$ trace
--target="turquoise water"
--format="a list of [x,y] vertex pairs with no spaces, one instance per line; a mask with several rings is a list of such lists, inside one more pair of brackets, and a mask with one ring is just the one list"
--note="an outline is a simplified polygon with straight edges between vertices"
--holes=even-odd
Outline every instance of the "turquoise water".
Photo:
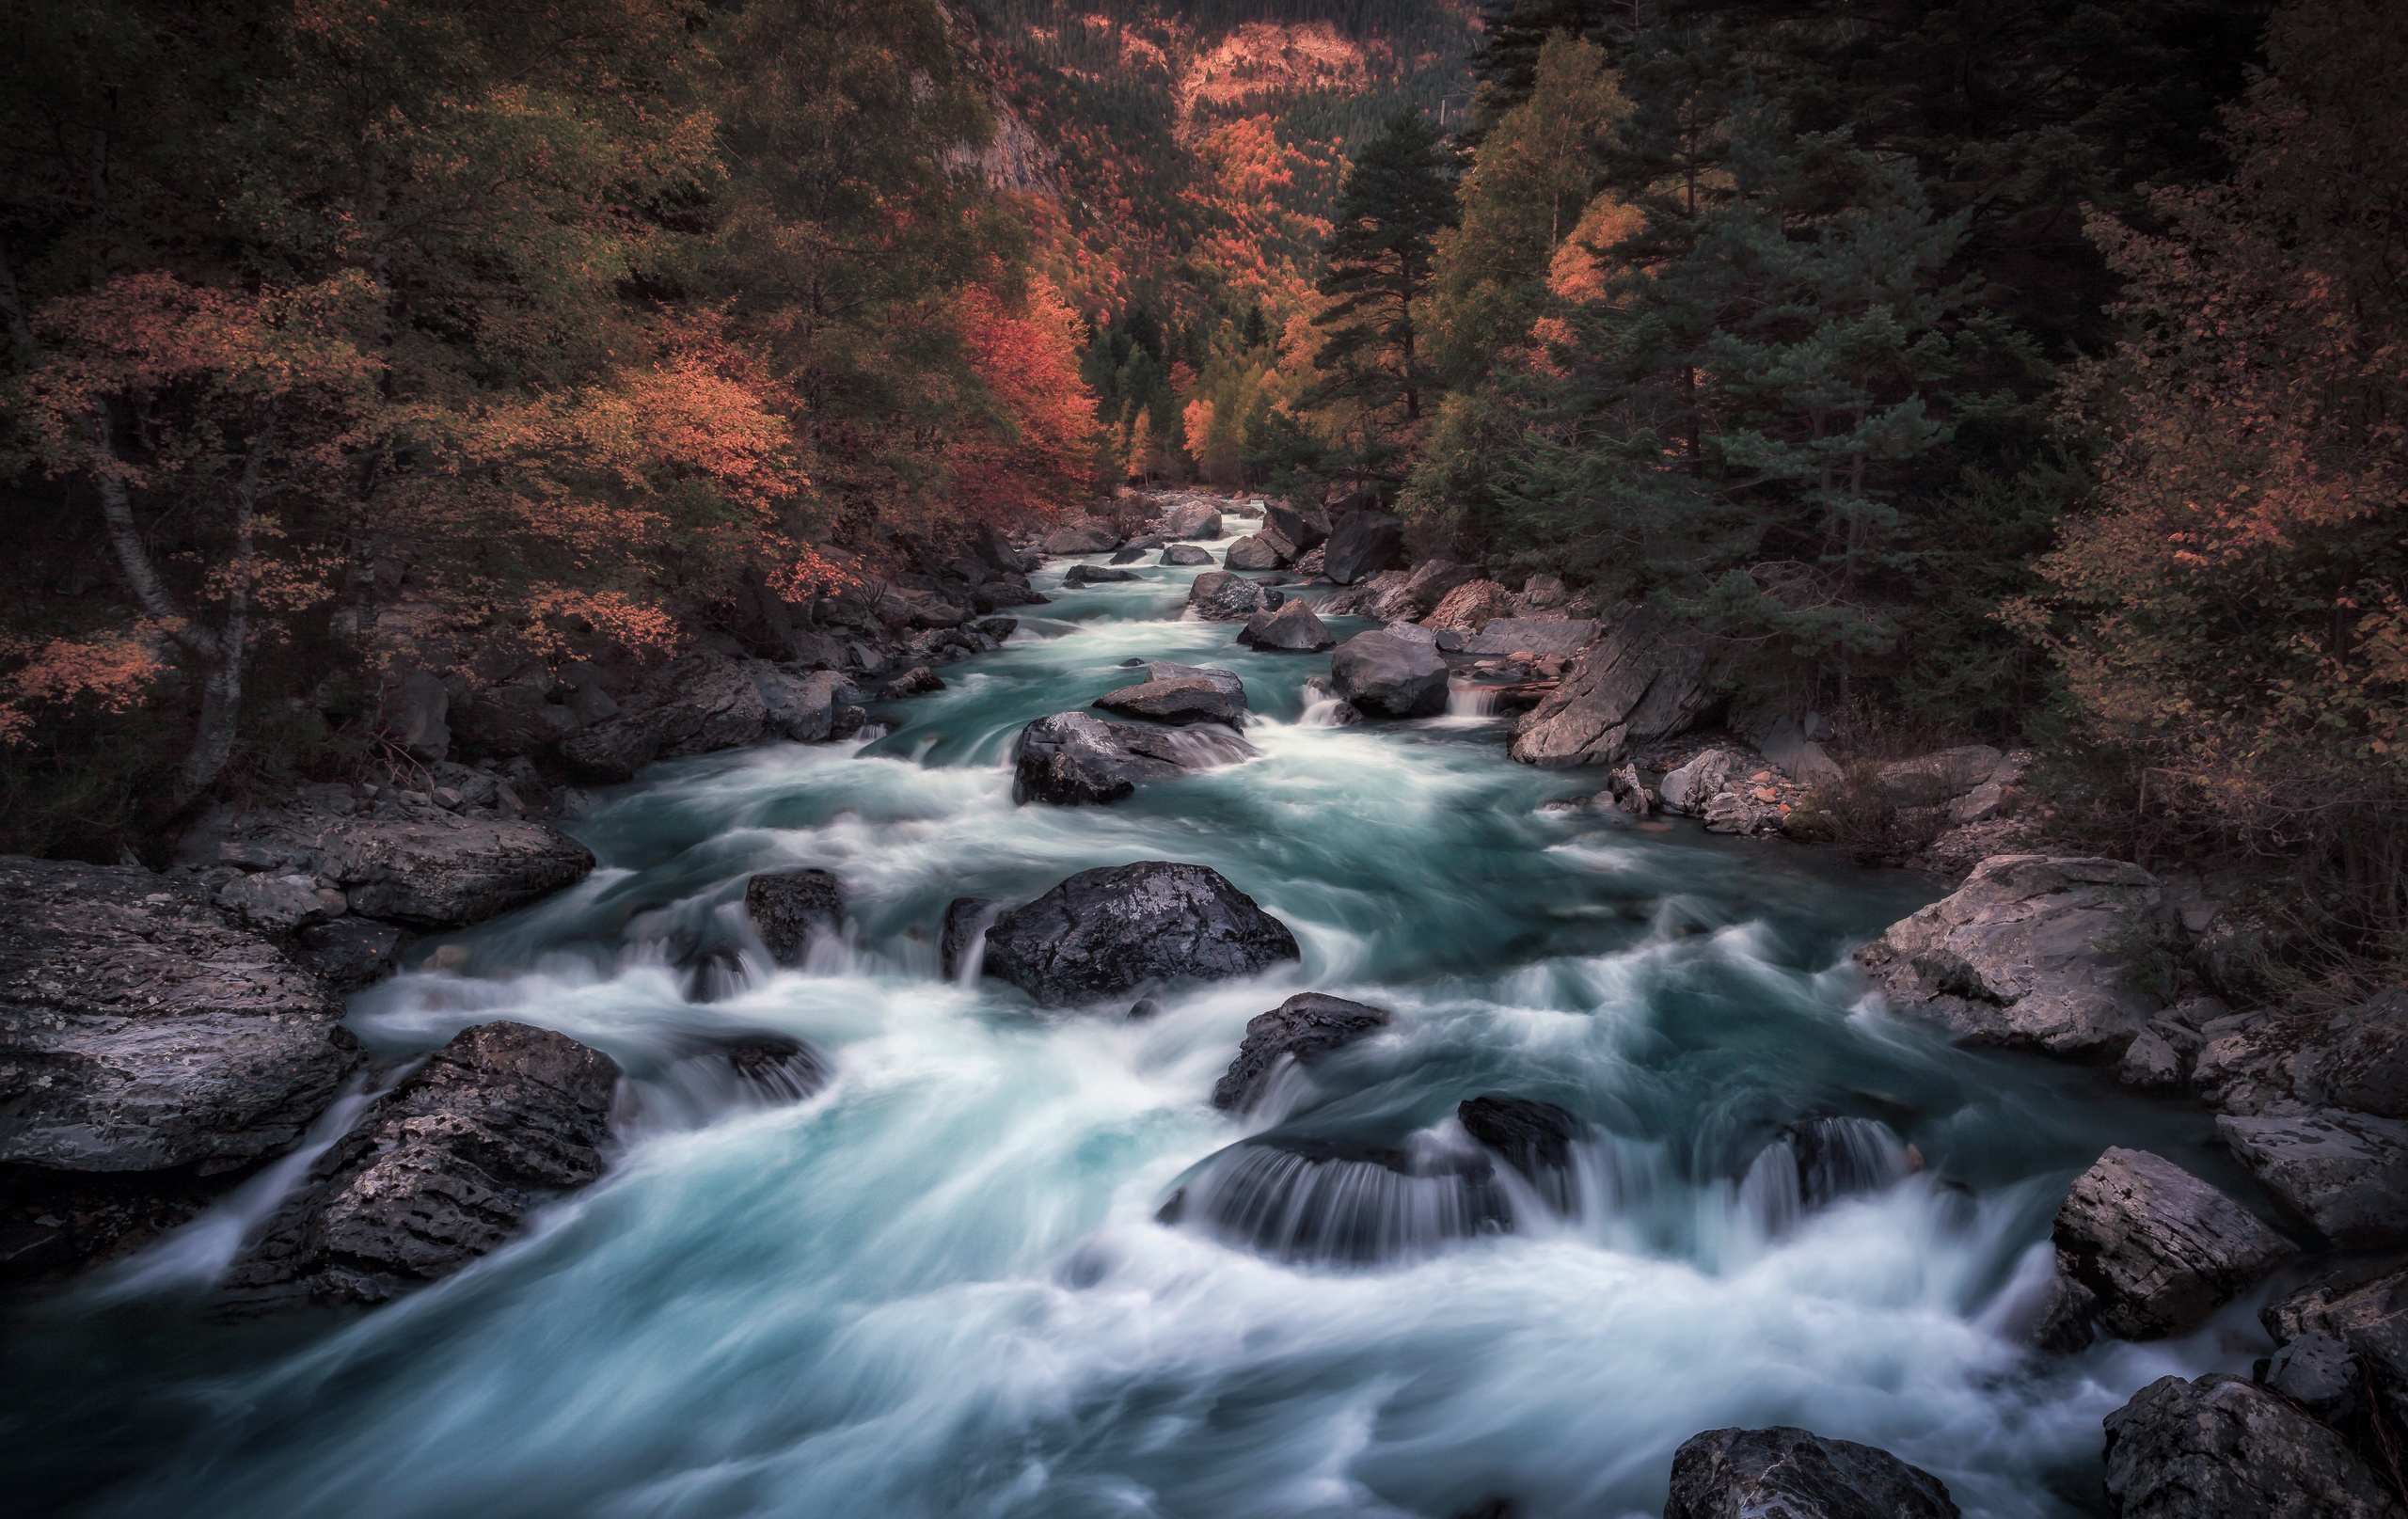
[[[547,1209],[523,1240],[464,1274],[378,1312],[215,1328],[173,1296],[103,1305],[89,1292],[53,1303],[12,1334],[0,1479],[44,1512],[514,1519],[1446,1515],[1507,1494],[1533,1519],[1656,1512],[1673,1447],[1702,1428],[1784,1421],[1881,1446],[1942,1476],[1969,1514],[2056,1515],[2091,1507],[2100,1417],[2155,1375],[2247,1363],[2243,1315],[2179,1342],[2036,1363],[2008,1335],[2066,1181],[2109,1143],[2143,1144],[2205,1168],[2203,1118],[2125,1098],[2097,1073],[1954,1049],[1867,1005],[1846,952],[1938,889],[1813,851],[1562,808],[1600,781],[1510,764],[1499,722],[1469,717],[1336,729],[1304,721],[1303,685],[1327,659],[1235,649],[1228,626],[1176,621],[1190,570],[1147,568],[1144,581],[1059,594],[1000,653],[943,669],[948,689],[875,713],[892,731],[842,746],[777,746],[657,767],[573,827],[603,862],[586,884],[455,940],[464,954],[356,998],[353,1025],[379,1052],[420,1051],[480,1019],[553,1026],[612,1053],[630,1072],[626,1149],[602,1183]],[[1233,1143],[1301,1134],[1417,1154],[1463,1152],[1454,1104],[1481,1092],[1544,1099],[1586,1118],[1576,1217],[1517,1200],[1512,1231],[1421,1242],[1370,1264],[1270,1258],[1156,1211]],[[1000,982],[956,985],[937,966],[937,921],[955,895],[1026,898],[1075,870],[1148,858],[1209,863],[1295,929],[1304,962],[1259,980],[1168,994],[1155,1018],[1045,1014]],[[1259,756],[1098,809],[1014,808],[1002,758],[1020,724],[1132,680],[1125,659],[1226,663],[1247,682]],[[709,1004],[689,1003],[672,946],[744,934],[737,909],[749,873],[802,864],[839,874],[855,917],[850,940]],[[1205,1100],[1252,1016],[1307,988],[1391,1008],[1387,1030],[1281,1082],[1263,1112],[1232,1118]],[[1900,1179],[1805,1211],[1768,1205],[1751,1169],[1784,1123],[1838,1116],[1886,1125]],[[736,1106],[688,1079],[681,1036],[710,1027],[784,1029],[830,1056],[833,1084],[797,1106]]]

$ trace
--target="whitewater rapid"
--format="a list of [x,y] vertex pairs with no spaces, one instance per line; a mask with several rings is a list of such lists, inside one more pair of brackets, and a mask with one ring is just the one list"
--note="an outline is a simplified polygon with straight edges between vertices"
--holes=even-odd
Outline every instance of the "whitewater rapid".
[[[57,1512],[361,1519],[839,1519],[1451,1515],[1502,1495],[1533,1519],[1656,1513],[1673,1448],[1703,1428],[1787,1422],[1882,1447],[1941,1476],[1968,1514],[2052,1517],[2094,1509],[2100,1417],[2158,1374],[2242,1368],[2262,1348],[2243,1304],[2188,1339],[2036,1361],[2013,1340],[2064,1185],[2108,1143],[2142,1144],[2213,1175],[2205,1118],[2123,1097],[2098,1074],[1956,1049],[1870,1006],[1846,952],[1938,889],[1800,849],[1560,806],[1596,783],[1513,765],[1479,704],[1425,722],[1334,728],[1309,720],[1302,685],[1325,660],[1234,649],[1228,626],[1177,620],[1190,570],[1144,567],[1140,582],[1057,593],[1000,653],[943,669],[948,689],[876,713],[893,731],[845,745],[771,747],[657,767],[572,826],[603,862],[584,884],[452,940],[458,950],[355,998],[351,1026],[383,1056],[423,1052],[472,1021],[509,1018],[565,1031],[627,1068],[622,1151],[600,1184],[548,1207],[524,1237],[466,1273],[375,1312],[231,1329],[202,1321],[171,1290],[222,1257],[228,1223],[55,1307],[10,1350],[9,1390],[42,1402],[11,1416],[0,1468]],[[1456,1102],[1485,1092],[1557,1102],[1590,1122],[1566,1205],[1509,1197],[1512,1226],[1414,1238],[1369,1263],[1251,1245],[1161,1210],[1242,1140],[1296,1135],[1457,1153]],[[1155,1018],[1042,1015],[1010,988],[944,976],[935,929],[953,896],[1026,898],[1075,870],[1143,859],[1209,863],[1294,928],[1304,959],[1280,973],[1164,997]],[[1086,703],[1151,657],[1228,664],[1246,679],[1259,755],[1097,810],[1013,806],[1003,754],[1022,721]],[[749,952],[745,985],[698,1004],[674,949],[704,931],[742,941],[742,882],[753,871],[808,865],[843,878],[853,926],[798,971]],[[1272,1103],[1241,1120],[1206,1102],[1251,1018],[1298,989],[1328,990],[1393,1010],[1387,1029],[1280,1083]],[[834,1080],[808,1101],[768,1106],[698,1084],[680,1055],[699,1029],[782,1030],[819,1049]],[[1762,1158],[1786,1124],[1844,1118],[1869,1156],[1865,1188],[1817,1203],[1772,1184]]]

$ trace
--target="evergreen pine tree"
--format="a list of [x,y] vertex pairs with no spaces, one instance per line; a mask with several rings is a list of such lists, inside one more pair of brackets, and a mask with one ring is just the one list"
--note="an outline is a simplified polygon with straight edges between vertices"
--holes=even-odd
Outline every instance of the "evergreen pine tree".
[[1350,401],[1373,415],[1398,411],[1408,426],[1420,420],[1424,392],[1434,383],[1417,341],[1412,306],[1429,285],[1434,235],[1456,221],[1453,151],[1424,113],[1411,107],[1394,116],[1366,147],[1346,180],[1325,252],[1327,265],[1317,288],[1333,301],[1314,321],[1327,335],[1314,361],[1328,377],[1316,397],[1317,402]]

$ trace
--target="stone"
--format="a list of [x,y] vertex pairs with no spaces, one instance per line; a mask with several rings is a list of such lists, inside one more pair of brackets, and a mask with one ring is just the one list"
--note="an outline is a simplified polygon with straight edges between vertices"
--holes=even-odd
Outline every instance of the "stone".
[[927,666],[921,665],[910,669],[886,682],[878,691],[877,696],[879,701],[896,701],[946,688],[945,683]]
[[[1207,566],[1215,563],[1212,555],[1207,550],[1189,544],[1176,544],[1165,547],[1160,553],[1159,563],[1169,566]],[[1259,567],[1255,566],[1231,566],[1236,567]]]
[[1474,656],[1515,656],[1542,658],[1574,656],[1597,640],[1601,625],[1588,619],[1507,617],[1491,618],[1479,631],[1464,638],[1462,651]]
[[337,992],[347,992],[371,985],[393,972],[403,936],[400,928],[360,918],[347,917],[306,926],[300,931],[296,957]]
[[1340,592],[1327,601],[1322,609],[1330,616],[1379,616],[1376,609],[1402,590],[1409,578],[1408,572],[1401,568],[1380,572]]
[[1287,599],[1282,593],[1223,569],[1200,574],[1191,585],[1186,605],[1199,617],[1207,621],[1242,622],[1258,613],[1277,609]]
[[1731,834],[1747,833],[1755,827],[1761,816],[1756,807],[1746,799],[1734,792],[1722,791],[1708,798],[1699,814],[1703,829],[1708,832]]
[[653,761],[703,754],[782,738],[808,743],[832,737],[836,708],[846,689],[842,675],[831,671],[793,672],[770,662],[706,651],[675,660],[648,675],[623,702],[620,715],[574,734],[551,746],[548,758],[572,780],[592,784],[624,782]]
[[2105,1489],[2120,1519],[2400,1519],[2402,1510],[2340,1436],[2267,1388],[2231,1375],[2210,1374],[2190,1383],[2170,1374],[2150,1384],[2105,1420]]
[[1100,583],[1132,582],[1142,578],[1135,571],[1079,563],[1071,565],[1065,575],[1062,584],[1067,589],[1078,589]]
[[326,916],[325,904],[320,900],[313,876],[302,875],[275,876],[262,872],[235,878],[214,894],[215,904],[253,928],[272,933],[285,933]]
[[1048,1007],[1122,998],[1157,983],[1181,980],[1211,981],[1255,974],[1301,956],[1292,933],[1217,872],[1190,862],[1139,862],[1129,865],[1079,872],[1025,906],[1003,913],[986,934],[986,972],[1021,989]]
[[1037,719],[1022,729],[1013,749],[1015,801],[1071,805],[1107,803],[1130,796],[1138,783],[1174,778],[1190,770],[1246,759],[1256,752],[1242,739],[1209,729],[1167,730],[1108,722],[1085,713],[1070,712]]
[[1387,512],[1365,509],[1345,513],[1333,519],[1324,547],[1323,573],[1337,584],[1351,586],[1373,574],[1393,567],[1402,559],[1402,521]]
[[1664,1519],[1956,1519],[1960,1512],[1939,1479],[1874,1447],[1826,1437],[1794,1426],[1755,1430],[1725,1429],[1703,1432],[1684,1442],[1674,1453]]
[[1871,787],[1882,799],[1897,807],[1943,806],[1989,780],[2004,756],[2001,751],[1984,744],[1954,748],[1883,766],[1873,774]]
[[1216,722],[1234,729],[1244,727],[1249,710],[1243,686],[1230,672],[1221,672],[1229,678],[1221,681],[1201,673],[1152,678],[1142,684],[1119,688],[1095,700],[1093,706],[1118,714],[1180,726],[1200,722]]
[[1174,507],[1164,514],[1163,535],[1168,539],[1213,540],[1223,536],[1223,526],[1218,507],[1209,503],[1192,502]]
[[2297,1116],[2251,1117],[2224,1115],[2216,1120],[2219,1135],[2262,1186],[2334,1243],[2347,1247],[2371,1246],[2408,1239],[2408,1123],[2337,1109]]
[[2118,1056],[2164,1002],[2147,984],[2155,978],[2146,957],[2162,931],[2162,896],[2156,878],[2133,864],[2099,858],[2003,855],[1984,861],[1957,892],[1902,921],[1856,956],[1897,1012],[1938,1023],[1969,1042],[2035,1049],[2060,1055]]
[[1516,761],[1546,767],[1621,764],[1634,745],[1682,734],[1720,704],[1720,670],[1726,655],[1719,641],[1675,623],[1658,609],[1643,606],[1625,612],[1566,672],[1560,686],[1516,722],[1511,752]]
[[581,879],[594,867],[594,856],[584,846],[543,823],[496,817],[465,817],[432,806],[406,805],[371,815],[339,814],[307,798],[252,810],[219,809],[195,827],[179,845],[178,861],[196,869],[229,863],[247,870],[308,874],[333,881],[354,913],[429,929],[463,926],[500,915]]
[[382,1099],[312,1168],[308,1180],[230,1272],[222,1295],[230,1307],[259,1309],[304,1300],[325,1304],[376,1304],[464,1267],[504,1242],[543,1198],[590,1183],[600,1176],[620,1069],[609,1057],[555,1032],[502,1021],[463,1030]]
[[619,715],[622,709],[613,693],[622,685],[618,679],[593,664],[580,661],[562,666],[554,674],[556,689],[564,706],[583,723],[597,723]]
[[1836,784],[1846,778],[1842,767],[1808,735],[1804,720],[1782,716],[1754,736],[1754,742],[1763,757],[1795,781],[1812,786],[1828,786]]
[[1133,544],[1124,546],[1114,552],[1107,562],[1113,566],[1133,564],[1139,562],[1157,546],[1142,546]]
[[728,1035],[714,1035],[704,1040],[704,1057],[722,1062],[737,1085],[757,1100],[779,1103],[801,1100],[823,1089],[832,1076],[826,1059],[807,1042],[778,1031],[756,1030]]
[[2185,1082],[2185,1063],[2176,1046],[2159,1030],[2155,1020],[2128,1045],[2117,1066],[2117,1079],[2120,1084],[2135,1089],[2162,1091],[2179,1088]]
[[2360,1266],[2344,1267],[2262,1307],[2258,1320],[2279,1345],[2288,1345],[2306,1336],[2323,1336],[2346,1346],[2354,1361],[2376,1377],[2400,1413],[2408,1413],[2408,1271],[2394,1265],[2386,1272]]
[[1292,546],[1282,547],[1288,542],[1274,532],[1267,531],[1238,538],[1226,552],[1224,563],[1229,570],[1266,571],[1281,568],[1292,555]]
[[1244,1110],[1259,1100],[1268,1079],[1282,1061],[1309,1059],[1343,1046],[1389,1022],[1393,1015],[1384,1008],[1320,993],[1305,992],[1290,997],[1278,1007],[1252,1018],[1236,1056],[1216,1084],[1211,1100],[1215,1108]]
[[1100,524],[1091,522],[1068,525],[1054,530],[1042,540],[1043,551],[1048,555],[1063,557],[1109,552],[1118,545],[1119,539],[1110,529]]
[[2028,1321],[2022,1337],[2034,1348],[2050,1353],[2075,1354],[2096,1341],[2093,1326],[2099,1300],[2090,1289],[2059,1274],[2052,1274],[2047,1291]]
[[1545,574],[1534,574],[1526,578],[1525,585],[1515,599],[1525,614],[1555,610],[1565,607],[1572,599],[1571,593],[1560,577]]
[[454,706],[450,718],[453,737],[464,754],[500,756],[533,753],[575,733],[584,722],[572,707],[549,701],[544,691],[527,684],[511,684],[474,692]]
[[2268,1361],[2258,1380],[2321,1419],[2333,1421],[2353,1412],[2360,1371],[2355,1357],[2345,1343],[2321,1332],[2308,1332],[2282,1346]]
[[378,730],[416,760],[430,763],[443,759],[451,748],[452,735],[447,721],[451,697],[440,680],[424,670],[410,670],[384,692],[379,706]]
[[1476,569],[1443,559],[1431,559],[1413,567],[1401,584],[1386,592],[1370,609],[1372,615],[1388,622],[1419,618],[1434,610],[1450,592],[1477,578]]
[[775,962],[782,965],[800,965],[815,936],[837,937],[842,934],[845,908],[841,881],[831,872],[816,867],[755,875],[748,878],[744,899],[747,913]]
[[2187,1332],[2226,1301],[2252,1288],[2297,1249],[2210,1183],[2151,1152],[2111,1147],[2073,1184],[2056,1216],[2053,1231],[2059,1272],[2097,1295],[2099,1320],[2117,1337],[2137,1341]]
[[1726,790],[1732,773],[1741,765],[1741,757],[1728,749],[1713,748],[1702,752],[1665,775],[1657,789],[1666,810],[1686,814],[1702,812],[1708,799]]
[[951,899],[944,910],[940,935],[940,962],[946,978],[957,978],[964,973],[967,959],[974,948],[983,954],[984,932],[1006,903],[990,898],[964,896]]
[[1339,691],[1354,707],[1369,715],[1402,718],[1434,715],[1446,710],[1449,684],[1448,666],[1434,646],[1408,641],[1384,631],[1360,634],[1339,646],[1332,657],[1332,677]]
[[1491,621],[1515,617],[1518,610],[1510,592],[1500,583],[1487,579],[1472,579],[1447,593],[1422,621],[1428,625],[1469,635],[1479,633]]
[[2408,991],[2394,989],[2381,992],[2365,1005],[2333,1020],[2338,1036],[2319,1050],[2314,1062],[2312,1081],[2317,1098],[2329,1104],[2389,1118],[2408,1118]]
[[1586,1129],[1576,1116],[1556,1104],[1505,1095],[1486,1094],[1461,1101],[1456,1109],[1458,1121],[1474,1140],[1500,1157],[1560,1209],[1570,1200],[1571,1145]]
[[1278,501],[1266,503],[1265,514],[1266,530],[1279,533],[1282,538],[1294,545],[1299,552],[1311,550],[1324,544],[1329,534],[1329,524],[1325,514],[1317,509],[1305,510]]
[[0,1161],[79,1173],[149,1171],[195,1163],[241,1164],[294,1144],[361,1057],[335,996],[275,943],[147,869],[0,857]]
[[1236,641],[1261,652],[1292,652],[1314,653],[1332,648],[1338,641],[1308,605],[1300,599],[1291,599],[1274,612],[1259,613],[1247,621]]

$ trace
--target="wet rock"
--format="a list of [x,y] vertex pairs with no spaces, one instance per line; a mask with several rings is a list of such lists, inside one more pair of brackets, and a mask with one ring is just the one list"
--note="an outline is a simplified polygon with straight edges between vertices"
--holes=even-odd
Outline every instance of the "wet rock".
[[1970,1042],[2036,1049],[2061,1055],[2118,1055],[2164,1003],[2147,984],[2152,977],[2146,957],[2162,930],[2161,888],[2153,876],[2131,863],[2095,858],[2009,855],[1987,859],[1957,892],[1895,925],[1856,957],[1899,1012],[1939,1023]]
[[355,1038],[340,1026],[343,1009],[327,989],[272,942],[147,870],[0,857],[0,1161],[70,1171],[148,1171],[190,1164],[237,1165],[293,1145],[360,1059]]
[[1092,704],[1103,710],[1175,725],[1212,722],[1242,729],[1248,711],[1244,687],[1232,672],[1198,670],[1191,673],[1153,674],[1146,683],[1117,688],[1097,699]]
[[914,667],[886,682],[877,692],[879,701],[895,701],[944,689],[946,684],[927,667],[924,665]]
[[1170,731],[1104,721],[1085,713],[1059,713],[1034,720],[1022,729],[1013,748],[1015,801],[1073,805],[1108,803],[1130,796],[1137,783],[1173,778],[1193,769],[1234,762],[1256,752],[1244,740],[1208,729]]
[[1266,571],[1280,568],[1292,555],[1292,546],[1281,547],[1288,541],[1273,532],[1267,531],[1237,539],[1227,551],[1224,562],[1229,570]]
[[1755,1430],[1725,1429],[1704,1432],[1684,1442],[1674,1454],[1664,1519],[1956,1519],[1960,1511],[1939,1479],[1877,1448],[1788,1426]]
[[1204,503],[1190,503],[1171,508],[1164,515],[1163,536],[1171,539],[1217,539],[1223,535],[1223,526],[1218,507]]
[[1080,871],[1024,907],[1003,913],[986,934],[986,972],[1017,987],[1050,1007],[1119,998],[1158,982],[1224,979],[1253,974],[1301,956],[1292,933],[1213,869],[1190,863],[1142,862],[1124,866]]
[[1586,1129],[1576,1116],[1555,1104],[1504,1095],[1488,1094],[1463,1100],[1457,1107],[1457,1119],[1473,1139],[1506,1162],[1560,1211],[1569,1211],[1574,1201],[1571,1145]]
[[2096,1339],[2093,1322],[2097,1315],[2098,1297],[2084,1285],[2058,1274],[2052,1276],[2046,1295],[2034,1310],[2021,1337],[2035,1349],[2051,1353],[2072,1354],[2089,1346]]
[[1169,566],[1190,566],[1210,565],[1214,563],[1213,556],[1207,550],[1188,544],[1176,544],[1165,547],[1161,551],[1159,563]]
[[1274,612],[1259,613],[1248,620],[1237,641],[1262,652],[1319,652],[1335,646],[1335,637],[1306,602],[1291,599]]
[[1307,710],[1320,709],[1314,716],[1326,726],[1341,727],[1354,725],[1363,721],[1363,715],[1341,696],[1334,681],[1323,674],[1308,678],[1304,684],[1303,692]]
[[1291,996],[1278,1007],[1250,1020],[1237,1056],[1216,1084],[1211,1100],[1217,1109],[1243,1109],[1257,1101],[1271,1072],[1284,1060],[1303,1061],[1337,1049],[1390,1021],[1392,1015],[1383,1008],[1321,993],[1307,992]]
[[1391,514],[1374,510],[1358,510],[1342,514],[1332,522],[1324,550],[1323,573],[1339,585],[1353,585],[1371,575],[1398,564],[1403,555],[1402,522]]
[[1893,1131],[1878,1121],[1857,1116],[1829,1116],[1787,1123],[1753,1160],[1741,1182],[1740,1195],[1770,1234],[1784,1232],[1809,1213],[1843,1198],[1879,1192],[1906,1178],[1918,1164]]
[[619,1068],[610,1058],[562,1035],[513,1022],[495,1022],[463,1031],[387,1095],[313,1167],[310,1179],[229,1274],[224,1296],[230,1306],[261,1308],[294,1301],[373,1304],[457,1270],[502,1244],[541,1199],[599,1178]]
[[1166,1225],[1192,1221],[1231,1244],[1280,1260],[1333,1266],[1370,1266],[1410,1258],[1461,1240],[1513,1231],[1517,1220],[1489,1158],[1475,1150],[1404,1150],[1380,1146],[1275,1133],[1232,1145],[1201,1163],[1156,1218]]
[[1007,904],[997,899],[965,896],[952,899],[944,909],[940,936],[940,958],[943,973],[948,978],[962,976],[969,957],[974,948],[983,954],[983,940],[986,929]]
[[1199,576],[1191,585],[1187,605],[1203,620],[1222,622],[1244,621],[1258,613],[1277,609],[1287,599],[1282,593],[1223,569]]
[[1106,527],[1094,523],[1066,525],[1047,534],[1043,540],[1043,548],[1046,554],[1054,556],[1073,556],[1112,551],[1119,542],[1117,535]]
[[2408,1123],[2336,1109],[2300,1116],[2246,1117],[2225,1115],[2216,1121],[2219,1135],[2257,1179],[2282,1203],[2337,1245],[2368,1246],[2408,1239]]
[[1108,562],[1111,566],[1121,566],[1138,562],[1149,552],[1159,546],[1151,544],[1142,545],[1132,544],[1115,551]]
[[424,928],[458,927],[496,917],[583,878],[594,868],[594,856],[584,846],[543,823],[493,816],[462,816],[434,806],[404,805],[367,815],[340,814],[305,796],[280,805],[244,811],[222,809],[204,819],[179,844],[179,863],[197,869],[223,864],[277,875],[304,873],[333,881],[353,913]]
[[2117,1066],[2118,1084],[2139,1090],[2168,1090],[2179,1088],[2187,1079],[2187,1064],[2180,1050],[2161,1027],[2162,1020],[2152,1020],[2127,1048]]
[[2072,1186],[2055,1219],[2053,1235],[2061,1274],[2097,1294],[2099,1320],[2118,1337],[2140,1340],[2186,1332],[2227,1300],[2253,1287],[2297,1249],[2226,1195],[2192,1174],[2150,1152],[2112,1147]]
[[2309,1332],[2282,1346],[2266,1363],[2258,1380],[2320,1419],[2331,1422],[2353,1412],[2360,1369],[2348,1346],[2326,1334]]
[[1601,625],[1586,619],[1506,617],[1493,618],[1478,631],[1463,638],[1462,649],[1466,655],[1517,657],[1527,659],[1571,657],[1596,641]]
[[403,933],[395,926],[355,917],[348,917],[307,926],[300,931],[298,958],[337,992],[353,991],[382,979],[395,969]]
[[1719,705],[1725,648],[1711,637],[1676,624],[1657,609],[1642,607],[1627,611],[1567,670],[1559,688],[1516,722],[1511,753],[1516,761],[1548,767],[1621,764],[1634,745],[1681,734]]
[[1332,677],[1338,688],[1354,706],[1367,714],[1395,718],[1412,718],[1444,712],[1447,704],[1448,668],[1434,647],[1409,641],[1386,632],[1362,633],[1338,647],[1332,657]]
[[1131,570],[1103,567],[1082,563],[1072,565],[1066,573],[1062,583],[1066,589],[1077,589],[1095,584],[1136,581],[1142,578],[1137,573]]
[[1478,634],[1492,621],[1515,617],[1519,611],[1510,592],[1497,581],[1474,578],[1448,592],[1423,620],[1426,625],[1467,635]]
[[842,935],[845,911],[842,885],[837,877],[824,869],[807,868],[784,872],[756,874],[748,879],[744,897],[747,913],[777,964],[792,966],[803,962],[815,934],[834,938]]
[[1325,514],[1317,509],[1304,510],[1283,502],[1268,502],[1265,511],[1266,529],[1276,532],[1302,551],[1311,550],[1324,544],[1329,534],[1329,524]]
[[807,1042],[776,1030],[754,1030],[713,1036],[706,1039],[707,1057],[723,1062],[737,1085],[755,1100],[773,1104],[802,1100],[824,1089],[832,1074],[824,1057]]
[[1408,573],[1401,568],[1373,575],[1331,597],[1322,609],[1330,616],[1373,616],[1375,609],[1402,588],[1408,578]]
[[2268,1389],[2234,1376],[2212,1374],[2190,1383],[2170,1375],[2150,1384],[2105,1420],[2105,1488],[2121,1519],[2398,1519],[2402,1511],[2340,1436]]

